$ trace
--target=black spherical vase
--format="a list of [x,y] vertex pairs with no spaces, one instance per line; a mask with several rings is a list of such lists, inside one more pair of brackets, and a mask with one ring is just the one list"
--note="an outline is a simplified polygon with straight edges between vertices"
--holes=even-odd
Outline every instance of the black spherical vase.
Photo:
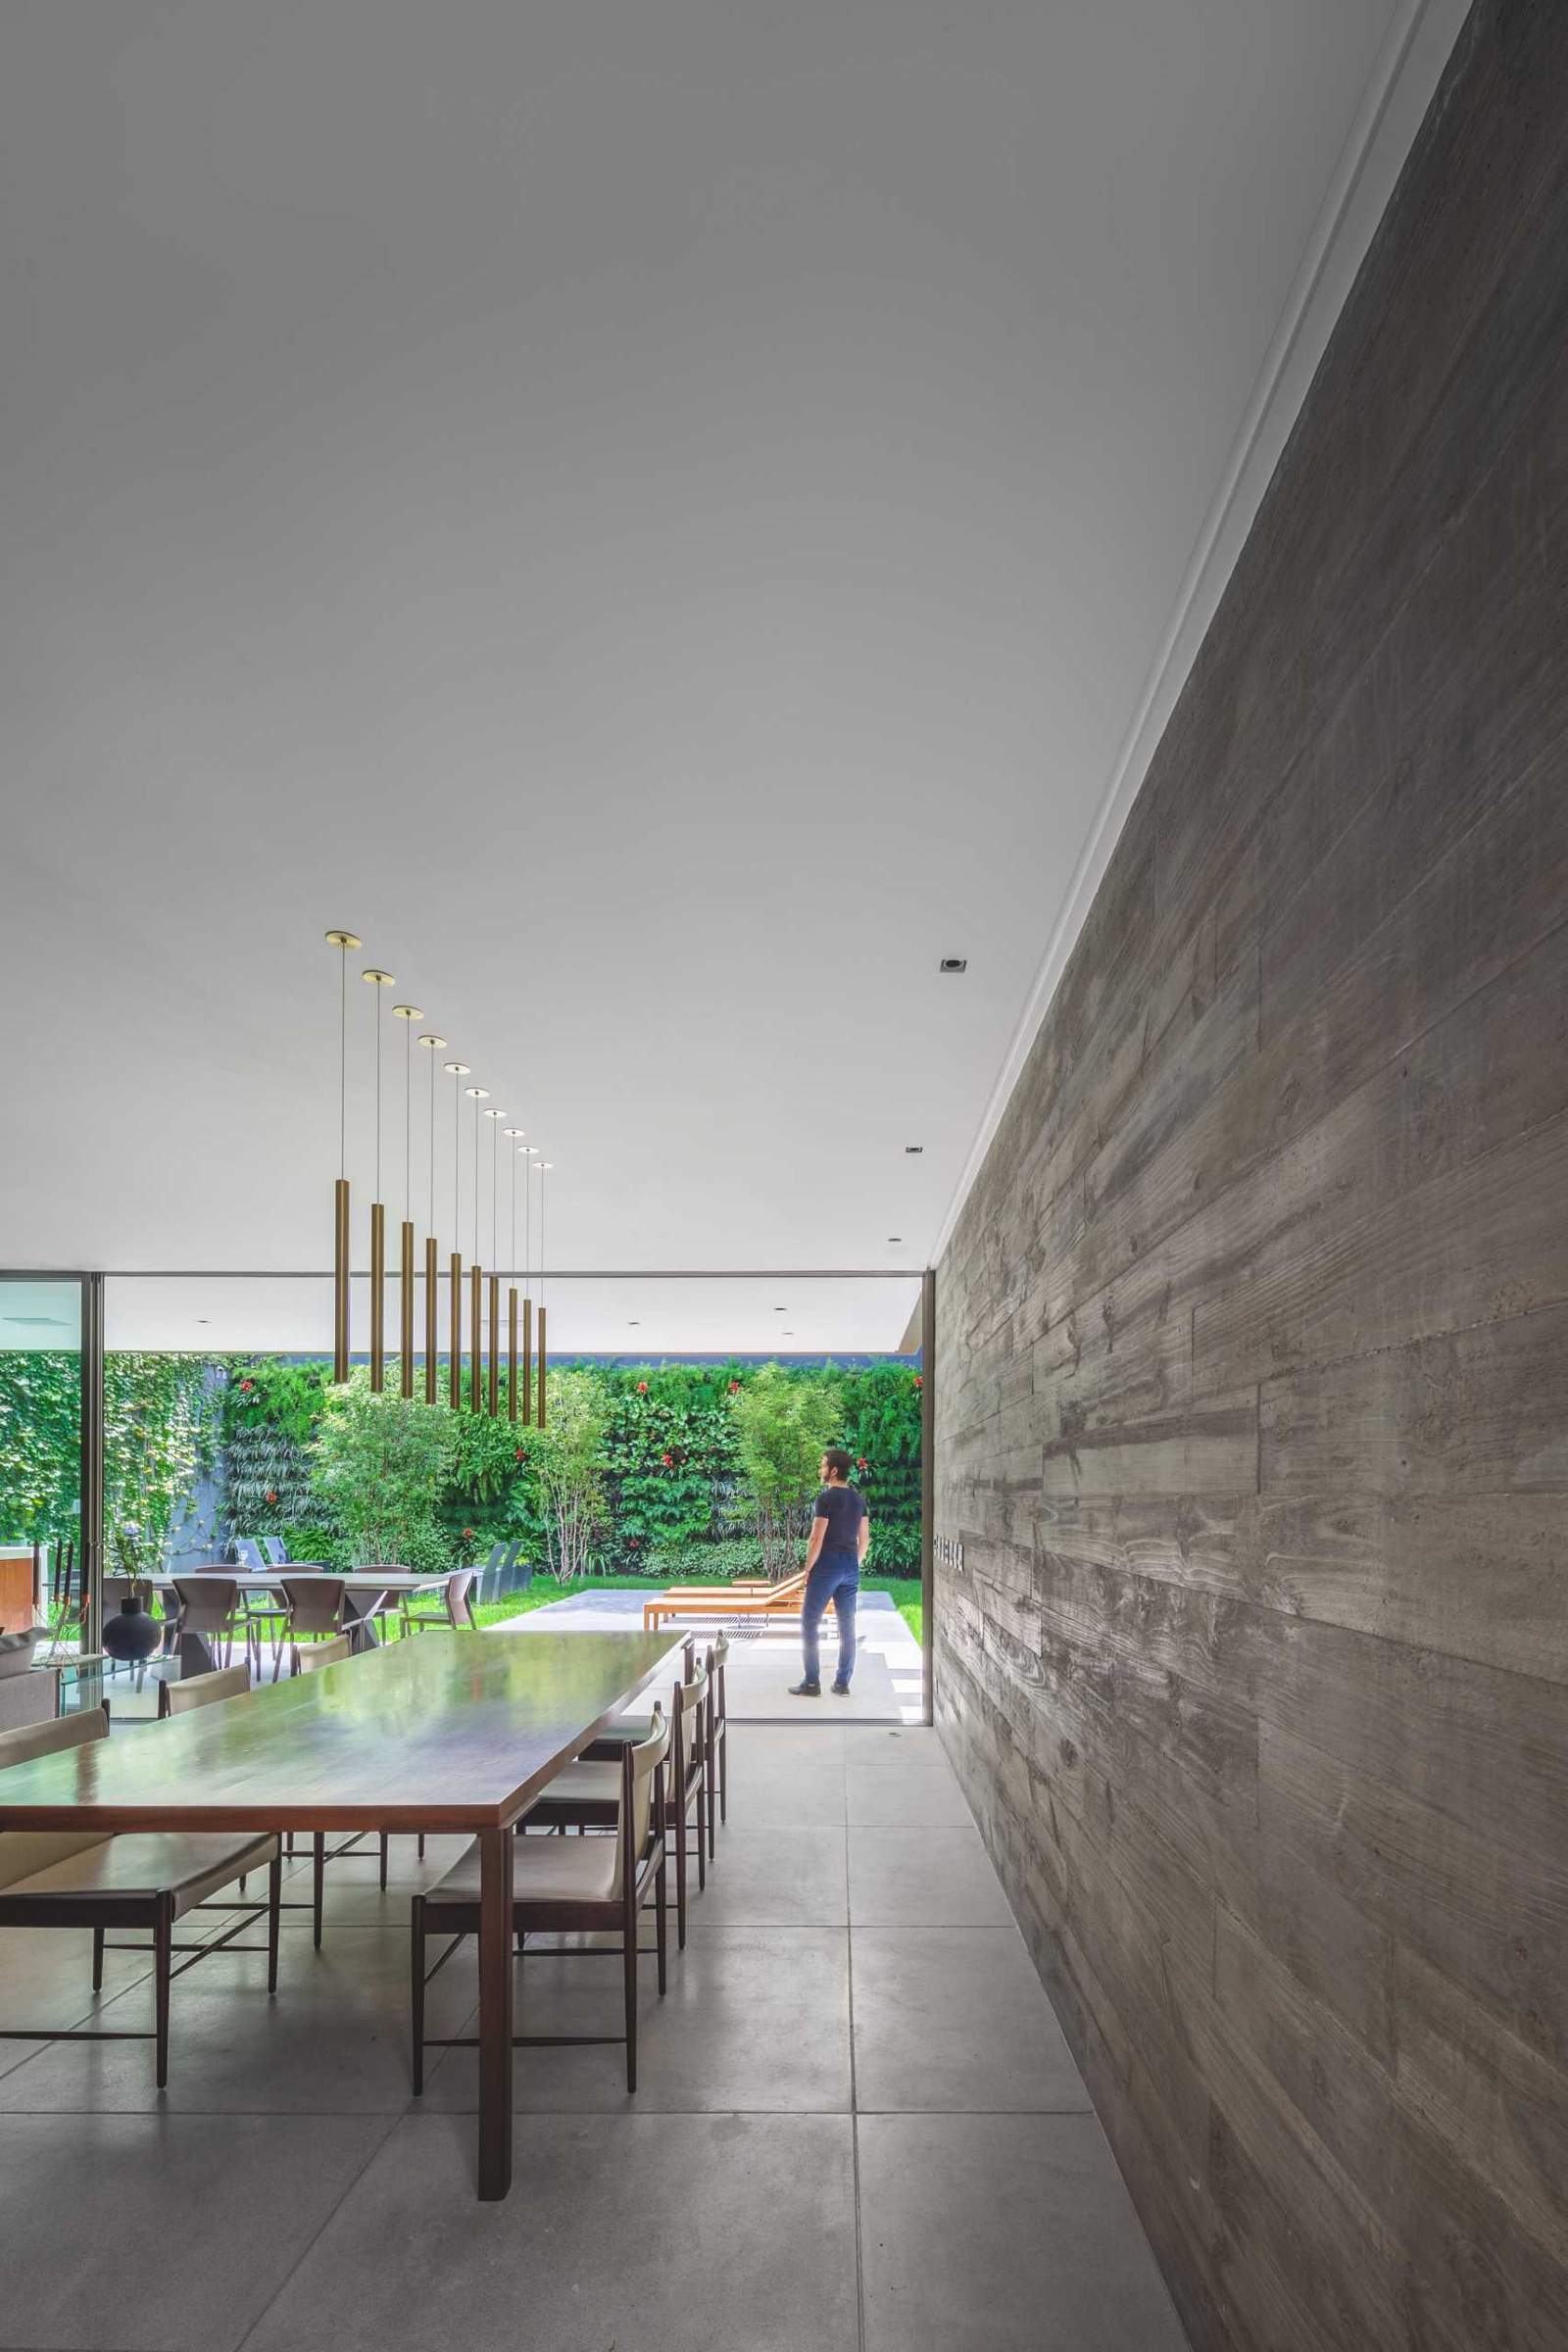
[[146,1613],[138,1596],[128,1595],[122,1600],[119,1612],[106,1618],[102,1638],[104,1650],[115,1660],[124,1663],[140,1663],[149,1658],[158,1646],[164,1629]]

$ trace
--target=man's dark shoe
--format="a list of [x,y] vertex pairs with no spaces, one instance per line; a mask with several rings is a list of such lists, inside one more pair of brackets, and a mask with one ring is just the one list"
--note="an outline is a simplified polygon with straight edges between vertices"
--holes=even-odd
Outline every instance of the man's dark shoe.
[[818,1682],[804,1680],[797,1685],[790,1687],[789,1695],[817,1696],[821,1695],[821,1688]]
[[842,1695],[850,1694],[851,1685],[845,1680],[836,1680],[831,1687],[833,1694]]

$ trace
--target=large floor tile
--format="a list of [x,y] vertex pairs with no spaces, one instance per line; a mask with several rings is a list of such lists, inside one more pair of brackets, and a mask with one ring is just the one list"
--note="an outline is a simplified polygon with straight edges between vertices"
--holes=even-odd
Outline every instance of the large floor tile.
[[[637,2092],[626,2092],[624,2046],[528,2047],[515,2052],[514,2094],[519,2110],[602,2112],[848,2111],[851,2103],[848,1936],[844,1929],[729,1929],[693,1925],[684,1955],[671,1949],[668,1989],[661,2000],[653,1959],[641,1961]],[[529,1954],[516,1974],[516,2032],[538,2034],[621,2034],[623,2011],[618,1952],[601,1956]],[[477,2107],[475,2054],[457,2049],[429,2083],[424,2102],[435,2111]]]
[[855,1926],[999,1926],[1012,1923],[1006,1900],[976,1829],[968,1828],[897,1829],[852,1828],[849,1832],[850,1917]]
[[689,1881],[690,1916],[706,1926],[843,1926],[847,1921],[845,1862],[846,1831],[835,1828],[772,1828],[745,1833],[733,1817],[728,1837],[721,1837],[716,1867],[710,1870],[706,1893],[697,1894],[694,1868]]
[[0,2295],[0,2346],[49,2347],[55,2352],[231,2352],[287,2278],[392,2124],[387,2118],[30,2115],[6,2118],[0,2181],[0,2243],[4,2248],[4,2293]]
[[841,1745],[835,1740],[822,1741],[814,1754],[748,1754],[742,1746],[739,1731],[731,1730],[726,1820],[744,1834],[776,1827],[846,1826],[846,1780]]
[[472,2194],[472,2124],[467,2118],[410,2117],[396,2129],[247,2343],[249,2352],[424,2352],[450,2342],[469,2352],[515,2352],[519,2343],[570,2352],[856,2352],[858,2336],[852,2124],[848,2117],[621,2116],[520,2117],[515,2128],[514,2185],[508,2201],[481,2205]]
[[848,1726],[843,1734],[847,1763],[948,1766],[948,1759],[935,1730],[925,1727]]
[[861,2111],[958,2112],[1088,2111],[1091,2105],[1063,2035],[1015,1927],[856,1929],[852,1939],[857,2102]]
[[[156,2089],[151,2042],[51,2043],[29,2067],[0,2078],[0,2112],[64,2110],[348,2114],[399,2112],[411,2098],[408,1939],[368,1929],[338,1927],[316,1952],[308,1936],[283,1937],[277,1998],[267,1997],[265,1952],[223,1953],[202,1962],[172,1986],[170,2080],[165,2093]],[[430,2032],[459,2033],[477,1996],[472,1943],[457,1953],[431,1985]],[[152,1986],[149,1979],[105,2007],[95,2023],[146,2033],[153,2025]]]
[[847,1818],[851,1827],[969,1827],[973,1818],[955,1776],[947,1766],[908,1768],[899,1763],[868,1763],[858,1760],[850,1764],[846,1776]]
[[1183,2352],[1186,2340],[1097,2119],[1087,2116],[868,2116],[858,2123],[866,2352]]

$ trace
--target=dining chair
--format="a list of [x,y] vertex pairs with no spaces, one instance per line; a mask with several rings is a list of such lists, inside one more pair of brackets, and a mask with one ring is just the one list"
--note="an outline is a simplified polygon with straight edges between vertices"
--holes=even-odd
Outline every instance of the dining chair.
[[478,1626],[471,1593],[481,1572],[474,1569],[463,1569],[448,1574],[443,1580],[439,1599],[417,1606],[412,1605],[420,1596],[405,1592],[402,1596],[402,1628],[405,1635],[430,1627],[454,1630],[473,1630]]
[[[519,1955],[529,1934],[617,1934],[623,1966],[624,2025],[623,2034],[514,2034],[514,2047],[625,2043],[627,2092],[636,2090],[637,2058],[639,1921],[651,1894],[655,1911],[659,1992],[667,1986],[667,1863],[660,1822],[665,1808],[663,1778],[669,1747],[669,1728],[662,1721],[653,1739],[624,1750],[617,1768],[618,1789],[612,1837],[514,1837],[513,1926]],[[479,1930],[480,1851],[476,1840],[438,1884],[411,1903],[413,2090],[423,2093],[423,2051],[428,2047],[476,2046],[473,2035],[425,2039],[426,1985],[466,1936]],[[435,1934],[454,1937],[428,1972],[424,1965],[424,1940]],[[566,1948],[559,1956],[568,1959],[585,1956]]]
[[[362,1850],[361,1840],[373,1833],[367,1831],[355,1833],[335,1848],[327,1848],[324,1831],[313,1832],[313,1885],[314,1939],[316,1948],[321,1948],[322,1935],[325,1865],[347,1858],[364,1861],[378,1860],[380,1889],[385,1892],[388,1874],[388,1832],[378,1833],[378,1849]],[[353,1636],[347,1631],[297,1651],[296,1672],[310,1673],[350,1661],[356,1653]]]
[[166,1720],[183,1715],[197,1708],[248,1692],[251,1688],[251,1669],[248,1661],[240,1664],[159,1685],[158,1720]]
[[[695,1805],[699,1889],[706,1888],[708,1775],[707,1702],[708,1679],[705,1670],[674,1686],[670,1720],[671,1751],[660,1826],[673,1840],[676,1886],[677,1943],[685,1948],[687,1921],[687,1824]],[[529,1827],[585,1832],[608,1827],[615,1820],[618,1797],[615,1763],[590,1748],[582,1758],[564,1767],[537,1798],[525,1818]]]
[[[269,1997],[276,1992],[281,1894],[281,1858],[277,1837],[240,1832],[115,1834],[93,1829],[6,1832],[0,1838],[0,1927],[92,1930],[94,1994],[101,1992],[105,1950],[153,1951],[155,1986],[155,2031],[37,2028],[26,2030],[0,2028],[0,2040],[155,2040],[157,2088],[167,2086],[171,1985],[174,1978],[220,1950],[268,1950]],[[108,1712],[100,1707],[0,1735],[0,1768],[88,1744],[109,1735]],[[221,1908],[239,1914],[231,1927],[207,1941],[174,1942],[174,1923],[213,1895],[265,1865],[270,1873],[267,1902],[228,1901]],[[269,1917],[266,1947],[234,1942],[262,1911]],[[119,1928],[150,1930],[152,1943],[109,1941],[109,1931]],[[189,1955],[174,1968],[173,1954]]]
[[221,1643],[223,1667],[231,1665],[234,1637],[239,1635],[248,1660],[251,1649],[251,1629],[239,1603],[239,1586],[233,1578],[204,1577],[197,1581],[172,1580],[176,1606],[174,1641],[178,1642],[188,1634],[206,1640],[215,1659]]
[[307,1578],[287,1577],[279,1580],[286,1611],[285,1639],[291,1652],[291,1675],[301,1671],[305,1645],[350,1639],[345,1633],[346,1584],[343,1578],[313,1575]]
[[720,1632],[707,1653],[706,1666],[710,1688],[708,1735],[710,1769],[708,1803],[709,1846],[710,1859],[715,1853],[715,1818],[727,1823],[727,1719],[726,1667],[731,1644],[727,1636]]

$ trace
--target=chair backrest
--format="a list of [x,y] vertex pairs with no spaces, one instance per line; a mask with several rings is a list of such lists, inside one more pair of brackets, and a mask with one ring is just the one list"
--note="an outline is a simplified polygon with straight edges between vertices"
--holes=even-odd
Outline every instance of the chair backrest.
[[172,1590],[178,1606],[181,1631],[199,1634],[226,1632],[232,1620],[237,1605],[238,1586],[234,1579],[213,1577],[188,1580],[172,1579]]
[[720,1632],[707,1653],[706,1666],[712,1695],[712,1720],[715,1725],[723,1722],[727,1714],[725,1687],[725,1668],[731,1645],[728,1636]]
[[274,1536],[260,1538],[261,1546],[265,1556],[266,1564],[277,1566],[290,1564],[288,1544],[284,1539]]
[[[0,1768],[85,1744],[109,1735],[108,1713],[101,1707],[0,1733]],[[10,1832],[0,1834],[0,1886],[11,1886],[55,1862],[107,1841],[108,1833],[97,1830]]]
[[316,1575],[304,1580],[291,1578],[279,1580],[288,1613],[290,1635],[304,1633],[334,1633],[342,1627],[346,1587],[344,1578]]
[[232,1544],[237,1565],[253,1570],[262,1570],[270,1563],[264,1553],[260,1540],[236,1536]]
[[501,1563],[504,1572],[510,1574],[516,1564],[526,1539],[522,1537],[518,1537],[506,1545],[504,1558]]
[[450,1622],[456,1630],[468,1630],[476,1624],[471,1601],[471,1592],[479,1574],[478,1570],[466,1569],[450,1573],[445,1581],[443,1597]]
[[634,1876],[647,1848],[651,1826],[662,1811],[662,1776],[670,1747],[671,1728],[657,1701],[652,1712],[652,1729],[649,1739],[623,1751],[621,1799],[617,1827],[617,1856],[614,1890],[618,1896],[626,1886],[628,1872]]
[[167,1719],[247,1692],[251,1687],[248,1663],[160,1684],[159,1719]]
[[689,1680],[674,1687],[672,1736],[675,1777],[674,1797],[678,1803],[684,1792],[684,1783],[693,1766],[701,1761],[705,1747],[706,1715],[704,1704],[709,1687],[707,1672],[699,1669]]
[[345,1632],[333,1639],[308,1646],[297,1653],[299,1666],[301,1672],[313,1672],[348,1660],[353,1654],[352,1637]]

